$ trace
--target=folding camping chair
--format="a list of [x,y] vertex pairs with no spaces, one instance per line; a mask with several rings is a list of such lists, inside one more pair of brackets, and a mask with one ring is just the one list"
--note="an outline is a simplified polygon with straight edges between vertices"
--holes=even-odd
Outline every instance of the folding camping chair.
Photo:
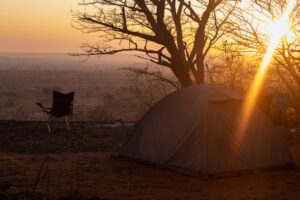
[[49,133],[50,131],[51,133],[51,127],[50,125],[54,122],[55,118],[65,118],[65,122],[67,127],[67,130],[70,131],[69,119],[70,120],[72,120],[73,112],[73,110],[74,92],[72,92],[65,94],[61,93],[57,91],[53,90],[53,96],[52,107],[50,108],[45,107],[40,103],[36,103],[42,110],[42,112],[44,112]]

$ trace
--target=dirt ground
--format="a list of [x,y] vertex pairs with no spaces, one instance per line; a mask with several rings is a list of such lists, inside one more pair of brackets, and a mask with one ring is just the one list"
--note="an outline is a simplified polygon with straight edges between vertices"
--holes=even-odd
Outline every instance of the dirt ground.
[[[263,200],[268,199],[300,199],[300,172],[295,169],[264,172],[259,172],[247,175],[206,180],[177,173],[172,171],[159,169],[154,167],[123,159],[116,159],[110,155],[119,150],[130,133],[131,128],[102,128],[94,123],[74,124],[72,133],[68,133],[62,129],[50,134],[40,122],[0,122],[0,180],[12,183],[11,188],[5,193],[12,193],[27,189],[31,190],[35,184],[37,191],[57,196],[73,191],[79,191],[90,196],[96,195],[105,199],[172,199],[176,200],[199,199]],[[297,163],[300,163],[300,135],[295,138],[289,138],[288,143],[291,151]]]

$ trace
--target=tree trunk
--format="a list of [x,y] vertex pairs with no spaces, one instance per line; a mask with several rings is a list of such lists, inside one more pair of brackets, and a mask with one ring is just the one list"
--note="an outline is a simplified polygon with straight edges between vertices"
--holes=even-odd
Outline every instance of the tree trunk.
[[192,78],[191,80],[189,73],[187,72],[186,72],[182,73],[182,74],[178,76],[179,81],[182,88],[185,87],[192,85],[193,85],[193,83]]
[[182,88],[189,86],[194,84],[187,69],[188,68],[184,68],[184,69],[173,71],[176,76],[178,79]]
[[204,61],[201,59],[197,59],[196,63],[197,69],[197,70],[193,72],[193,76],[194,74],[196,84],[201,84],[205,83],[205,70]]
[[181,88],[183,88],[194,84],[193,79],[192,81],[191,75],[189,72],[190,69],[187,67],[184,59],[181,59],[181,57],[178,53],[174,53],[172,54],[177,56],[172,56],[172,62],[171,60],[172,66],[171,68],[173,72],[178,79],[180,83]]

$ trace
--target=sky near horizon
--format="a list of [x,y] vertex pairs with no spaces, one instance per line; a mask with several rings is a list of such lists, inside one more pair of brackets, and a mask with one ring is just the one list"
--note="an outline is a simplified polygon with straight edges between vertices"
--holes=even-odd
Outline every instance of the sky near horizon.
[[82,0],[0,0],[0,52],[17,52],[40,53],[45,53],[49,52],[53,53],[60,52],[68,53],[73,52],[79,52],[82,50],[78,47],[84,42],[93,43],[99,41],[96,34],[85,34],[73,28],[71,24],[72,22],[71,9],[76,10],[77,6],[76,5]]
[[75,29],[71,25],[71,9],[73,9],[80,0],[1,0],[0,3],[0,52],[35,52],[39,53],[50,52],[69,52],[80,51],[79,45],[84,42],[93,42],[97,38],[88,34],[84,34]]

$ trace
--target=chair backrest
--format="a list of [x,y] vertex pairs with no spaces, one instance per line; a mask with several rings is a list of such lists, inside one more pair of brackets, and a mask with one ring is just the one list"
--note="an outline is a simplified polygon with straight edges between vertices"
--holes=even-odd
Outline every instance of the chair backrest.
[[53,90],[53,97],[52,108],[51,112],[52,116],[57,117],[63,117],[67,115],[72,115],[73,113],[73,106],[74,96],[74,92],[72,92],[65,94],[61,93],[57,91]]

